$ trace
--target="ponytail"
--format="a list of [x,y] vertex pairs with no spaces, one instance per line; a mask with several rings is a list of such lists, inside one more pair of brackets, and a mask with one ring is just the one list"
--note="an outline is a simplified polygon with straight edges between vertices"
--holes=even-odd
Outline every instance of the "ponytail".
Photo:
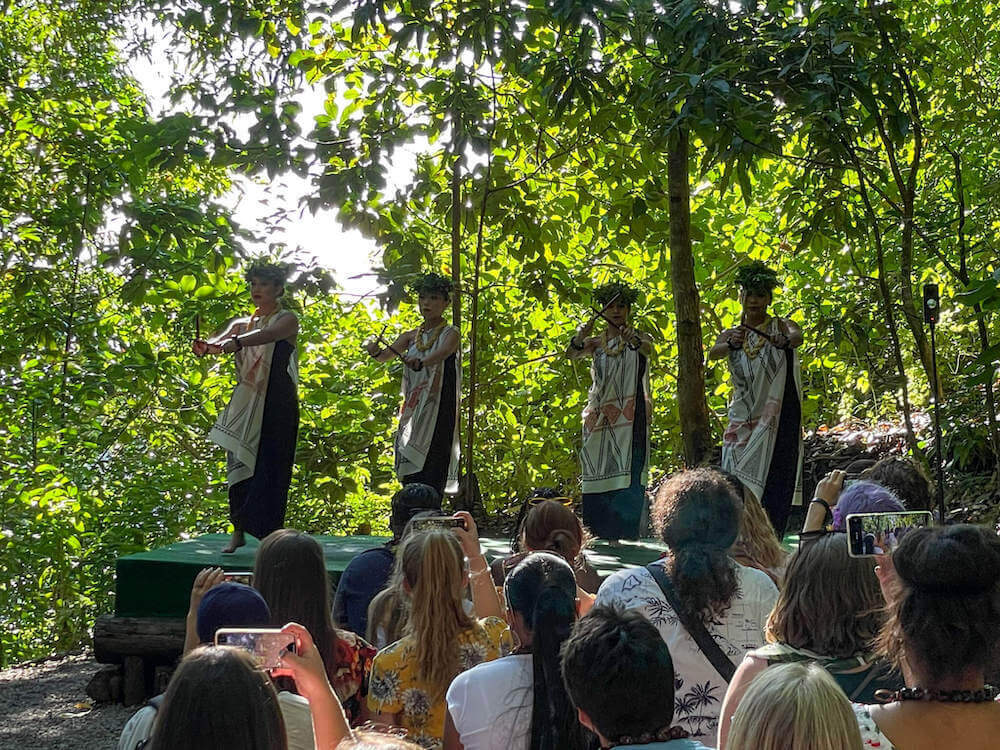
[[425,683],[432,700],[439,700],[455,676],[461,671],[457,646],[457,638],[461,632],[474,626],[476,622],[466,614],[462,602],[462,593],[465,585],[464,558],[460,544],[454,534],[443,529],[411,534],[403,543],[400,550],[403,574],[410,591],[410,612],[405,631],[414,640],[418,679]]
[[576,587],[574,573],[565,560],[552,554],[539,552],[530,554],[512,571],[507,580],[506,591],[511,610],[520,613],[532,634],[533,706],[530,737],[530,750],[555,750],[587,746],[587,733],[579,723],[562,678],[560,663],[560,652],[563,644],[569,636],[576,618]]
[[666,566],[680,600],[687,611],[704,622],[728,609],[738,589],[735,563],[728,558],[728,551],[737,539],[742,507],[732,488],[722,475],[712,469],[701,468],[678,472],[660,486],[653,504],[652,513],[654,525],[671,552]]

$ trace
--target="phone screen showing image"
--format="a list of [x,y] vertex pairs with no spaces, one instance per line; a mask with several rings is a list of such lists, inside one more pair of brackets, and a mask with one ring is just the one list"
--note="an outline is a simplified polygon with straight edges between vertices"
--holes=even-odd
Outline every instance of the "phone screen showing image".
[[855,514],[847,516],[848,551],[851,557],[871,557],[884,554],[889,554],[895,549],[906,534],[913,529],[931,525],[931,513],[927,511],[881,513]]
[[269,670],[276,668],[282,654],[285,650],[294,651],[295,640],[293,636],[278,629],[226,629],[217,630],[215,637],[215,644],[220,646],[224,645],[241,648],[249,652],[262,669]]
[[226,571],[224,574],[224,580],[243,584],[249,586],[253,586],[253,575],[252,571]]
[[449,516],[441,516],[443,517],[415,518],[410,522],[413,532],[420,532],[435,529],[443,529],[464,528],[464,523],[463,519]]

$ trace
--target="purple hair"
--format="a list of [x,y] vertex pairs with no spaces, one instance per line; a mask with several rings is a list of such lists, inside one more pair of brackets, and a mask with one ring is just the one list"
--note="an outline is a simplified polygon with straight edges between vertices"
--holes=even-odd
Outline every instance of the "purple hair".
[[833,509],[833,529],[839,531],[846,531],[846,517],[851,514],[864,513],[891,512],[900,512],[906,509],[897,496],[890,490],[874,482],[861,480],[856,482],[842,492],[836,506]]

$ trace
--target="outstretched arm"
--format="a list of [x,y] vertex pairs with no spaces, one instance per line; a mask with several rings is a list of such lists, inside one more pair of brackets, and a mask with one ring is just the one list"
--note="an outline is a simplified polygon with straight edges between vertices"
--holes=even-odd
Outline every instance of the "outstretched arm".
[[374,340],[369,340],[365,347],[369,354],[374,359],[380,362],[385,362],[398,357],[400,355],[405,355],[412,341],[414,331],[411,330],[400,334],[394,342],[389,346],[385,346],[382,342]]
[[711,360],[721,359],[727,357],[731,351],[736,350],[742,347],[745,339],[745,332],[741,327],[726,329],[720,333],[715,343],[708,353],[708,359]]

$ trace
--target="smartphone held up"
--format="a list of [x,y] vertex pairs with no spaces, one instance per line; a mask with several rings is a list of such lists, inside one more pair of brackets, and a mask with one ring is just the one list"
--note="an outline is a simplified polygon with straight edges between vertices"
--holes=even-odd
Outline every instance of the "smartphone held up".
[[885,554],[891,554],[906,534],[913,529],[931,525],[932,514],[928,511],[910,511],[908,512],[891,512],[856,514],[848,515],[846,519],[849,555],[853,557],[872,557]]
[[465,529],[465,523],[463,519],[459,517],[449,516],[440,516],[438,517],[430,517],[414,518],[411,522],[413,532],[420,532],[438,529],[451,530],[449,529],[460,528]]
[[218,630],[215,635],[215,646],[232,646],[244,649],[250,653],[260,668],[267,670],[272,670],[278,667],[282,654],[287,651],[294,652],[295,648],[295,637],[279,629],[263,628],[248,628],[244,629],[224,628]]

